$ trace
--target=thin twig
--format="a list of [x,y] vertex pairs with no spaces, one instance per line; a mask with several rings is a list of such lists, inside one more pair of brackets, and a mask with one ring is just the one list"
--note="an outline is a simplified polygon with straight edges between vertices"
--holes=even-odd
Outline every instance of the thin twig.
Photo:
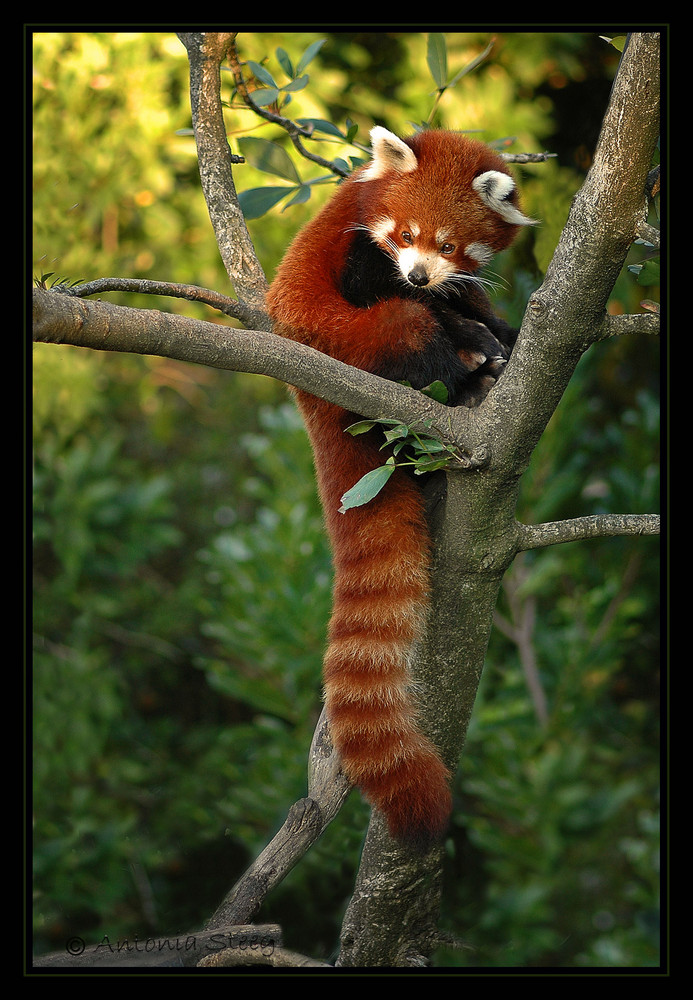
[[537,718],[541,726],[545,728],[548,723],[549,715],[547,698],[542,684],[534,648],[534,630],[536,619],[536,599],[534,594],[521,595],[522,587],[529,575],[526,568],[520,561],[522,557],[515,560],[512,572],[506,574],[504,581],[504,589],[507,596],[511,614],[511,620],[506,619],[497,609],[494,613],[494,625],[508,638],[516,644],[528,689],[532,700]]
[[339,758],[332,743],[324,709],[315,730],[309,754],[308,777],[308,796],[293,804],[282,827],[229,892],[207,925],[207,930],[231,924],[246,923],[252,920],[268,893],[279,884],[314,844],[337,814],[351,789],[351,784],[342,772]]
[[106,277],[75,285],[55,284],[50,289],[81,298],[93,295],[118,291],[123,292],[156,295],[178,298],[202,303],[242,322],[248,322],[253,314],[243,303],[236,299],[222,294],[216,291],[191,284],[178,283],[147,279]]
[[339,176],[345,178],[349,176],[349,172],[335,163],[308,151],[303,144],[302,139],[311,137],[311,132],[276,112],[272,112],[260,106],[253,101],[244,78],[240,61],[234,39],[229,48],[229,63],[237,92],[246,105],[250,108],[259,116],[285,130],[297,150],[301,156]]

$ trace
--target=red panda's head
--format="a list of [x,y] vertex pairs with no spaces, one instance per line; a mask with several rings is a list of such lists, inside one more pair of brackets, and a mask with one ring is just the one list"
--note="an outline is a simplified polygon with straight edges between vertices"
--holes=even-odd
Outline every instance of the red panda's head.
[[510,244],[520,226],[535,224],[520,211],[515,183],[502,158],[482,143],[458,133],[437,130],[425,131],[404,141],[380,126],[371,131],[373,159],[354,177],[361,185],[359,227],[368,231],[372,239],[393,258],[404,279],[413,285],[434,289],[472,275],[497,252]]

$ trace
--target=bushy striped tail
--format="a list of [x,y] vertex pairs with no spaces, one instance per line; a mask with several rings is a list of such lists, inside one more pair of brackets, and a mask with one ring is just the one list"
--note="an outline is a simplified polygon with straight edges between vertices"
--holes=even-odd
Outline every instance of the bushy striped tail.
[[342,432],[349,418],[335,407],[312,403],[307,423],[313,439],[319,483],[333,549],[335,577],[333,610],[324,665],[325,702],[332,736],[345,772],[373,807],[384,813],[392,836],[424,846],[444,832],[451,808],[448,772],[430,740],[419,730],[416,718],[416,701],[409,669],[412,655],[424,631],[428,599],[429,577],[429,541],[420,492],[407,476],[396,472],[382,492],[368,504],[339,514],[341,496],[365,471],[384,460],[376,445]]

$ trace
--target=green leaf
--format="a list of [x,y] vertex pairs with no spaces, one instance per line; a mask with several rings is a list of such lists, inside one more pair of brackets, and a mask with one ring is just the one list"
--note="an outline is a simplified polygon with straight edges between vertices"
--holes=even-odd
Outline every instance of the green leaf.
[[448,450],[448,446],[443,442],[434,438],[422,437],[412,441],[411,446],[414,451],[423,454],[430,455]]
[[304,89],[309,82],[309,75],[303,75],[293,80],[288,84],[281,88],[284,91],[296,91]]
[[267,86],[273,88],[278,89],[278,86],[267,69],[260,64],[248,59],[247,64],[253,73],[254,77]]
[[638,283],[645,286],[652,285],[660,285],[660,259],[652,259],[644,262],[638,276]]
[[399,424],[383,433],[387,444],[397,440],[408,438],[410,433],[409,428],[404,424]]
[[293,162],[284,149],[276,143],[261,138],[246,136],[238,139],[238,144],[242,154],[254,167],[262,171],[282,177],[299,185],[301,181]]
[[360,434],[366,433],[374,427],[378,422],[374,420],[362,420],[351,425],[346,428],[346,432],[356,436]]
[[261,217],[285,197],[298,189],[294,187],[267,187],[250,189],[239,193],[238,198],[241,209],[246,219],[253,219]]
[[416,463],[414,470],[416,475],[421,475],[442,469],[447,468],[449,464],[449,457],[443,457],[445,458],[433,459],[427,462],[423,461]]
[[401,421],[393,419],[384,418],[379,420],[373,419],[365,419],[358,421],[353,424],[348,426],[345,430],[355,436],[367,432],[377,425],[386,425],[392,427],[400,425]]
[[283,211],[293,205],[304,203],[310,199],[312,191],[312,188],[310,184],[302,184],[296,189],[296,193],[291,197],[282,210]]
[[258,107],[264,107],[274,103],[278,100],[279,94],[279,90],[276,88],[262,88],[253,92],[249,95],[251,102],[255,104]]
[[428,35],[427,54],[427,63],[432,76],[437,88],[440,90],[445,88],[447,84],[447,50],[445,36],[441,33],[431,33]]
[[347,117],[346,124],[347,131],[346,134],[346,140],[351,143],[354,139],[359,130],[359,126],[348,118]]
[[423,394],[444,404],[448,402],[449,393],[446,386],[442,381],[436,380],[428,386],[423,388],[420,390]]
[[627,36],[625,35],[617,35],[615,36],[600,36],[601,39],[606,41],[612,45],[621,53],[624,49]]
[[348,162],[340,157],[335,158],[333,162],[335,166],[337,166],[346,172],[350,172],[355,170],[362,166],[367,162],[367,158],[363,157],[350,156]]
[[283,48],[279,47],[275,50],[275,54],[279,63],[286,74],[289,78],[293,78],[295,74],[291,60],[287,52]]
[[368,472],[349,490],[341,498],[342,505],[338,510],[343,513],[350,509],[367,503],[379,493],[389,480],[395,469],[394,461],[389,460],[386,464]]
[[327,120],[315,118],[300,118],[295,121],[304,128],[312,128],[313,131],[318,131],[342,139],[344,136],[341,130],[331,122]]
[[643,263],[628,265],[628,270],[637,277],[638,284],[645,286],[652,285],[658,285],[660,282],[660,260],[654,258]]
[[296,73],[300,75],[308,65],[315,57],[321,48],[325,43],[327,39],[321,39],[312,43],[305,51],[300,59],[296,68]]

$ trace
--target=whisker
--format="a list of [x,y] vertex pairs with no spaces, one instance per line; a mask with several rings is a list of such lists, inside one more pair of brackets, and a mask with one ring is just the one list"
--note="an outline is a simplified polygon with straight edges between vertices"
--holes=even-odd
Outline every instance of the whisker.
[[[509,288],[508,282],[499,275],[488,271],[483,275],[460,271],[453,274],[449,274],[436,283],[417,289],[420,293],[449,298],[461,294],[464,286],[472,285],[480,289],[487,289],[494,292],[501,288]],[[380,235],[377,244],[392,257],[393,263],[393,272],[401,286],[411,289],[413,284],[400,271],[396,264],[401,249],[392,238],[386,235]],[[373,229],[372,225],[355,222],[347,226],[343,232],[364,232],[373,238]]]
[[464,286],[473,285],[479,288],[488,288],[494,291],[497,286],[497,283],[488,278],[473,274],[460,272],[456,274],[447,276],[438,284],[429,290],[434,294],[438,294],[444,297],[451,297],[455,295],[461,294]]

